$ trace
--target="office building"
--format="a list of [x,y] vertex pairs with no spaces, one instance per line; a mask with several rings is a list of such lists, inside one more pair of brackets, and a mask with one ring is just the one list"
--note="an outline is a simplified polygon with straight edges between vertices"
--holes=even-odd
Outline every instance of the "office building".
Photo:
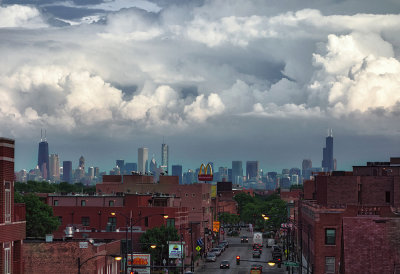
[[89,167],[88,170],[88,177],[91,179],[95,178],[94,177],[94,167]]
[[125,174],[125,165],[124,160],[116,160],[116,166],[119,167],[120,171],[121,174]]
[[49,158],[49,179],[54,182],[58,182],[60,179],[60,171],[59,156],[56,154],[51,154]]
[[257,161],[247,161],[246,164],[246,180],[258,180],[259,176],[258,172],[259,170],[259,162]]
[[148,148],[139,148],[138,151],[138,172],[144,174],[148,171]]
[[169,158],[169,148],[167,144],[162,144],[162,149],[161,153],[162,153],[161,167],[168,175],[169,171],[169,164],[168,166]]
[[39,143],[38,158],[38,166],[41,172],[43,179],[47,180],[50,176],[49,161],[49,151],[48,144],[46,138],[46,132],[44,137],[44,139],[42,134],[41,138],[41,142]]
[[125,171],[127,175],[128,173],[128,175],[132,173],[132,172],[136,172],[138,171],[137,164],[138,163],[125,163]]
[[324,149],[323,147],[323,154],[322,167],[324,170],[325,171],[330,172],[334,170],[333,148],[333,140],[332,129],[330,129],[329,132],[328,137],[326,137],[326,145]]
[[232,180],[233,184],[241,184],[243,179],[243,172],[242,161],[232,161]]
[[182,184],[183,182],[183,176],[182,165],[172,165],[172,176],[178,176],[179,180],[179,184]]
[[79,169],[85,170],[85,159],[82,155],[79,159]]
[[63,181],[65,182],[72,183],[72,161],[63,161]]

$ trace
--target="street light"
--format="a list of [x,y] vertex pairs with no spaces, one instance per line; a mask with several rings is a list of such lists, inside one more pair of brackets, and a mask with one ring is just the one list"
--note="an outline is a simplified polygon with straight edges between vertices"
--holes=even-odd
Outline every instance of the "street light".
[[110,255],[106,254],[102,254],[100,255],[96,255],[91,257],[87,259],[81,263],[80,257],[78,257],[78,274],[81,274],[81,270],[80,272],[82,266],[89,261],[94,258],[102,256],[108,257],[112,257],[115,259],[113,260],[119,261],[123,258],[122,257],[118,255]]
[[[128,254],[128,223],[129,221],[129,225],[131,234],[131,242],[130,251],[132,254],[133,250],[133,226],[135,225],[145,218],[160,215],[158,216],[162,216],[164,219],[168,219],[169,216],[166,214],[162,214],[156,213],[158,214],[152,214],[145,216],[140,217],[139,219],[134,222],[132,222],[133,218],[132,217],[132,210],[131,213],[129,217],[122,213],[118,212],[113,212],[109,213],[113,216],[116,216],[116,214],[120,214],[122,216],[126,218],[126,225],[127,223],[126,232],[126,239],[125,258],[125,273],[127,273],[128,267],[127,268]],[[131,267],[133,262],[134,261],[131,261]],[[133,260],[133,258],[131,255],[131,260]]]

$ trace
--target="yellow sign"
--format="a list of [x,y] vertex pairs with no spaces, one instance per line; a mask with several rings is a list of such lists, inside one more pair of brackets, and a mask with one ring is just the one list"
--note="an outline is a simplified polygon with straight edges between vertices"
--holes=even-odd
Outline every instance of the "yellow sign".
[[211,198],[215,198],[217,194],[217,186],[215,185],[211,185]]
[[220,222],[216,221],[214,221],[213,224],[213,231],[215,232],[219,232],[220,224]]
[[201,164],[200,169],[198,175],[198,180],[201,181],[212,181],[213,179],[213,174],[212,167],[210,163],[206,164],[208,165]]
[[199,252],[201,249],[200,245],[199,247],[198,245],[195,249]]

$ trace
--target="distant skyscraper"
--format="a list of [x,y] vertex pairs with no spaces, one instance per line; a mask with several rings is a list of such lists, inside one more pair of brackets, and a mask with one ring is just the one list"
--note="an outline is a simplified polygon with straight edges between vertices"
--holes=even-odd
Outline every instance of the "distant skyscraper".
[[125,170],[127,174],[131,174],[132,171],[136,171],[134,172],[138,171],[137,167],[137,163],[125,163]]
[[148,171],[148,149],[146,148],[139,148],[138,151],[138,172],[140,172],[143,174]]
[[252,179],[256,179],[257,180],[259,176],[258,177],[259,167],[259,162],[257,161],[247,161],[246,164],[246,179],[248,180]]
[[162,154],[161,167],[168,175],[169,168],[168,164],[169,158],[169,148],[167,144],[162,144]]
[[150,164],[149,171],[154,175],[156,174],[157,166],[156,159],[155,161],[154,154],[150,162]]
[[178,176],[179,180],[179,184],[182,184],[183,183],[182,179],[183,181],[182,165],[172,165],[172,175],[174,176]]
[[53,181],[59,181],[60,179],[60,171],[59,156],[56,154],[51,154],[49,160],[49,179]]
[[125,165],[124,160],[116,160],[116,166],[118,166],[120,170],[121,175],[122,174],[125,174]]
[[46,138],[46,130],[44,138],[43,137],[42,130],[41,132],[41,142],[39,143],[38,158],[38,166],[42,174],[43,179],[49,179],[50,175],[49,164],[49,153],[48,144]]
[[242,183],[243,173],[242,161],[232,161],[232,183],[235,184],[240,184]]
[[85,170],[85,159],[82,155],[79,159],[79,168],[83,170]]
[[89,167],[88,170],[88,175],[92,180],[94,177],[94,167]]
[[94,176],[98,178],[100,176],[99,167],[94,167]]
[[323,147],[323,153],[322,168],[326,171],[330,172],[334,170],[333,150],[333,139],[332,130],[331,128],[328,132],[328,137],[326,137],[326,145],[324,149]]
[[70,161],[63,161],[63,181],[65,182],[72,183],[72,162]]

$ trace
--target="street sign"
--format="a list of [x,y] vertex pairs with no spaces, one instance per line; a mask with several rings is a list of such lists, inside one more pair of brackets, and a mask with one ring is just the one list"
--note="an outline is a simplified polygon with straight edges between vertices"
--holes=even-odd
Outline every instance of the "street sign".
[[215,232],[219,232],[220,224],[220,222],[216,221],[214,221],[213,224],[213,231]]
[[287,266],[298,267],[299,265],[299,263],[298,262],[294,262],[288,261],[283,263],[285,264],[283,265]]
[[195,248],[197,251],[198,252],[202,249],[200,248],[202,247],[198,246]]

